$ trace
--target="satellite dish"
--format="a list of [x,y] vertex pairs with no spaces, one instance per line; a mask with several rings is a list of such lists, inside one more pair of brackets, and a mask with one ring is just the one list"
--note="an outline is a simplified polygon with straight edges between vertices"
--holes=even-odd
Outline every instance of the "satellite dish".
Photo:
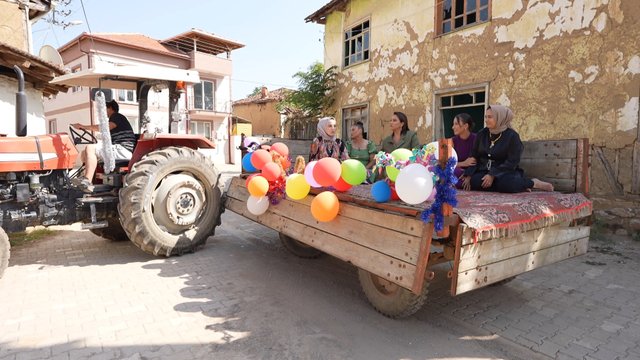
[[62,66],[63,64],[63,60],[61,56],[57,50],[51,46],[49,45],[45,45],[40,49],[39,53],[39,57],[48,62],[55,65]]

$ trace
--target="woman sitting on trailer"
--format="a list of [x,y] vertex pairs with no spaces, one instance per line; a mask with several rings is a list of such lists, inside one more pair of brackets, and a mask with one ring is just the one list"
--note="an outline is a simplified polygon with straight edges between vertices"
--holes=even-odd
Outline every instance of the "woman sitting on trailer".
[[478,132],[471,156],[476,159],[476,164],[467,168],[464,173],[463,186],[464,190],[476,190],[509,193],[528,191],[534,189],[548,191],[553,191],[553,184],[536,179],[525,178],[524,171],[518,167],[524,147],[517,132],[511,126],[514,115],[510,108],[499,105],[492,105],[486,109],[485,120],[485,128]]
[[[476,138],[476,134],[472,132],[474,122],[471,116],[466,113],[461,113],[454,117],[452,128],[454,135],[452,139],[453,145],[458,157],[458,162],[454,170],[454,174],[458,180],[463,178],[464,170],[468,167],[476,164],[476,159],[470,156]],[[463,184],[462,179],[456,184],[457,188],[462,189]]]
[[390,153],[399,148],[411,149],[419,147],[419,143],[417,134],[409,129],[407,116],[401,112],[394,112],[390,121],[391,134],[382,140],[382,152]]
[[310,149],[309,162],[321,159],[327,157],[332,157],[341,161],[349,159],[349,156],[344,142],[336,137],[337,126],[336,125],[336,120],[332,117],[325,117],[320,119],[319,119],[317,127],[318,135],[313,141]]

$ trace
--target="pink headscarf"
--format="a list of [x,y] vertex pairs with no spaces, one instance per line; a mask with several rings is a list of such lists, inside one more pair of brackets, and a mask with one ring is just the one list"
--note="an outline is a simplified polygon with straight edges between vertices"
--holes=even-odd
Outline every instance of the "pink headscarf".
[[321,136],[323,140],[328,141],[335,141],[336,139],[336,135],[330,136],[326,133],[325,127],[331,122],[329,121],[334,121],[336,120],[332,117],[324,117],[320,119],[319,120],[317,126],[317,131],[319,136]]
[[492,110],[494,117],[496,121],[496,126],[494,129],[490,129],[490,133],[495,135],[500,133],[504,131],[508,128],[512,128],[511,123],[514,117],[514,115],[511,109],[507,107],[500,105],[490,105],[490,109]]

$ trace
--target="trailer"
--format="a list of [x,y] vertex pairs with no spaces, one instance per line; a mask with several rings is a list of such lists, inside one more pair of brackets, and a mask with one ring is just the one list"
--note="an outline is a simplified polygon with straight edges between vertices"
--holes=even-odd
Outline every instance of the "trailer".
[[536,192],[513,194],[461,191],[457,195],[458,205],[449,211],[444,210],[445,230],[436,235],[433,222],[423,222],[419,216],[428,204],[410,206],[399,201],[376,203],[369,194],[371,185],[356,186],[344,193],[336,193],[341,203],[338,217],[330,222],[317,222],[310,213],[310,205],[317,191],[300,201],[285,199],[257,217],[247,210],[246,201],[249,196],[242,175],[232,179],[224,201],[227,209],[277,231],[285,248],[300,257],[314,258],[326,253],[358,267],[360,285],[366,297],[376,310],[388,317],[399,318],[411,315],[420,309],[427,298],[429,284],[435,277],[434,267],[445,262],[451,265],[447,275],[450,295],[455,296],[493,284],[508,282],[518,275],[556,262],[585,254],[588,247],[592,206],[588,199],[589,147],[588,139],[526,142],[522,165],[527,173],[553,183],[560,192]]

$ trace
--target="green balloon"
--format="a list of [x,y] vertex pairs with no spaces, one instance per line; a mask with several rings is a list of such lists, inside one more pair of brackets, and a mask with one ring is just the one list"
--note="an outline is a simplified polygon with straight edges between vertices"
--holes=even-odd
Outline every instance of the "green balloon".
[[409,160],[410,157],[413,156],[413,152],[411,150],[403,148],[401,148],[394,150],[391,154],[392,158],[397,162],[398,161],[405,161]]
[[390,165],[386,167],[386,172],[387,176],[391,181],[395,182],[400,170],[395,167],[396,166]]
[[351,185],[358,185],[364,182],[366,178],[367,174],[366,168],[360,161],[353,159],[349,159],[342,162],[341,167],[341,176],[343,180],[347,183]]

